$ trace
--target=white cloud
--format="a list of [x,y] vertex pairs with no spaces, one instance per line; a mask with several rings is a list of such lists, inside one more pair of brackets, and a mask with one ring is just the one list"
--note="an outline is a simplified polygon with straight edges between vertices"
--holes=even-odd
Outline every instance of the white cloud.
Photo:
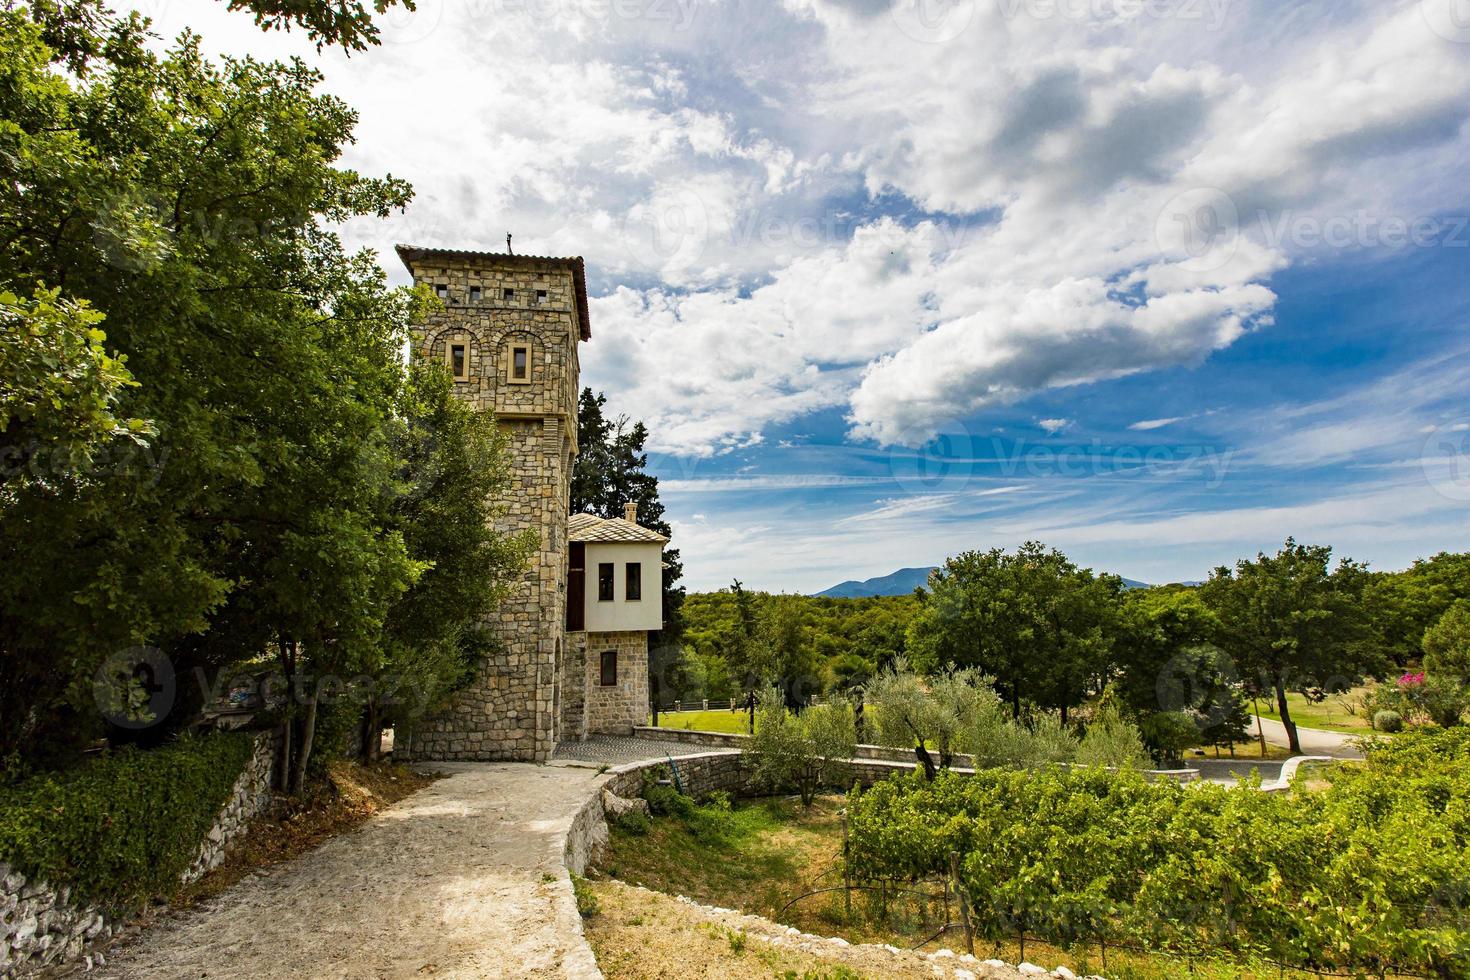
[[1129,429],[1135,431],[1151,431],[1178,423],[1187,420],[1188,416],[1173,417],[1141,420],[1129,425]]
[[1061,418],[1050,418],[1038,420],[1038,425],[1049,434],[1054,435],[1066,429],[1072,425],[1072,420]]
[[362,112],[349,166],[410,178],[419,194],[406,216],[346,228],[349,241],[378,248],[398,278],[393,242],[499,249],[510,230],[520,251],[586,255],[594,282],[593,341],[583,355],[585,378],[649,424],[654,449],[700,457],[758,444],[767,428],[817,410],[846,411],[855,438],[912,446],[976,413],[1045,391],[1199,362],[1273,320],[1272,275],[1315,247],[1298,231],[1363,210],[1370,222],[1431,213],[1459,199],[1470,98],[1470,47],[1435,36],[1416,5],[1345,4],[1281,17],[1275,4],[1204,5],[1202,18],[1117,15],[1110,5],[1053,5],[1083,14],[1042,15],[1043,4],[961,3],[970,19],[926,27],[886,0],[792,0],[757,17],[737,4],[421,3],[418,15],[389,17],[383,46],[348,59],[332,50],[318,56],[299,35],[265,35],[221,4],[155,4],[165,35],[193,25],[215,49],[301,55],[324,66],[328,86]]

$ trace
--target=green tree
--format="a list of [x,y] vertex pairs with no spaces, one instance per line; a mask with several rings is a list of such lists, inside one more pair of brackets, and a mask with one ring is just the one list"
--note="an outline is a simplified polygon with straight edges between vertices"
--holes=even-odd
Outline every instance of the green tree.
[[[187,36],[161,55],[149,50],[140,17],[109,18],[93,3],[0,8],[0,287],[17,296],[55,295],[60,308],[93,309],[106,317],[106,350],[136,381],[101,397],[118,420],[146,419],[158,432],[142,451],[88,470],[84,478],[7,485],[0,558],[0,757],[22,743],[36,753],[88,740],[98,732],[90,679],[112,654],[143,643],[163,649],[181,680],[176,708],[154,737],[184,723],[201,700],[192,672],[252,661],[271,649],[303,680],[291,771],[299,776],[309,758],[317,693],[303,676],[352,671],[369,662],[389,607],[421,574],[386,506],[385,482],[396,467],[382,434],[393,415],[413,298],[390,287],[371,253],[349,254],[331,227],[357,216],[384,216],[410,198],[405,183],[369,178],[334,165],[357,120],[344,103],[316,92],[321,77],[304,65],[202,59],[197,39]],[[20,390],[17,362],[6,359],[7,390]]]
[[125,365],[126,358],[110,354],[105,347],[106,336],[100,326],[105,317],[86,302],[62,299],[59,290],[39,290],[26,301],[9,292],[0,292],[0,426],[0,437],[9,445],[0,461],[0,485],[7,489],[12,480],[56,484],[84,477],[99,454],[122,438],[144,445],[155,430],[146,420],[118,418],[117,403],[124,390],[137,385]]
[[806,616],[807,606],[804,597],[792,595],[765,596],[760,609],[756,643],[767,663],[767,680],[775,683],[780,690],[786,707],[799,713],[813,694],[820,693],[822,686],[818,680],[814,651]]
[[1435,624],[1424,633],[1422,643],[1425,670],[1430,674],[1456,680],[1462,684],[1470,684],[1470,601],[1461,600],[1452,605]]
[[1255,560],[1240,560],[1233,569],[1218,567],[1203,588],[1203,596],[1221,622],[1220,645],[1233,659],[1238,668],[1275,693],[1278,709],[1292,752],[1300,752],[1300,743],[1286,697],[1288,690],[1313,688],[1334,679],[1336,684],[1359,679],[1373,664],[1361,640],[1367,630],[1361,600],[1367,574],[1361,565],[1344,558],[1332,569],[1330,546],[1299,545],[1290,537],[1276,555],[1259,554]]
[[856,749],[856,731],[854,711],[850,703],[842,699],[809,708],[799,714],[786,710],[781,690],[773,686],[766,689],[759,708],[757,725],[746,752],[753,764],[755,781],[773,790],[795,787],[804,807],[810,807],[818,790],[825,786],[836,788],[842,784]]
[[389,436],[400,467],[389,505],[391,525],[401,531],[410,558],[425,565],[425,572],[389,607],[372,675],[376,684],[364,704],[364,753],[375,758],[379,731],[390,724],[412,724],[469,681],[493,644],[487,628],[491,611],[503,600],[529,557],[535,536],[510,537],[495,529],[510,476],[503,436],[490,413],[477,411],[453,395],[453,382],[442,365],[415,357],[400,396],[399,410]]
[[932,579],[932,595],[909,625],[907,649],[914,667],[927,672],[949,663],[978,669],[995,678],[996,685],[1012,704],[1013,714],[1020,717],[1023,699],[1066,712],[1084,699],[1089,681],[1105,669],[1113,631],[1111,624],[1121,588],[1121,579],[1079,568],[1058,551],[1030,541],[1012,554],[996,549],[986,552],[966,552],[948,560]]

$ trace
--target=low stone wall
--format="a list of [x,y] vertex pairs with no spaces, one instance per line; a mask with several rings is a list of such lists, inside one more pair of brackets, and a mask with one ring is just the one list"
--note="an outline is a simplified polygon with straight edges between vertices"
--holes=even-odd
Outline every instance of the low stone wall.
[[[628,799],[640,797],[646,775],[652,775],[662,769],[675,773],[685,793],[697,797],[721,790],[735,797],[752,795],[762,789],[753,784],[751,765],[739,751],[723,750],[700,755],[635,763],[613,769],[600,785],[599,790],[573,819],[564,849],[565,864],[574,874],[581,874],[608,842],[603,791]],[[877,782],[913,770],[912,764],[880,760],[854,759],[849,764],[849,773],[842,781],[847,787],[856,781],[867,788]],[[964,774],[973,774],[973,770],[954,770]]]
[[[0,863],[0,977],[21,976],[81,959],[88,969],[103,957],[88,950],[120,932],[123,924],[110,920],[100,909],[72,902],[70,887],[55,888],[45,881],[28,881],[24,875]],[[231,843],[243,833],[251,820],[269,806],[279,744],[274,732],[257,735],[254,754],[236,782],[233,791],[201,845],[198,855],[181,880],[186,884],[199,878],[222,862]]]
[[[750,736],[744,734],[677,729],[670,729],[639,726],[634,729],[634,735],[641,738],[737,750],[743,750]],[[882,746],[861,744],[856,747],[856,760],[900,763],[905,770],[917,766],[917,760],[913,752]],[[1186,768],[1174,770],[1149,770],[1144,773],[1149,779],[1193,782],[1201,779],[1199,770]],[[953,771],[973,774],[973,759],[964,753],[953,756]]]

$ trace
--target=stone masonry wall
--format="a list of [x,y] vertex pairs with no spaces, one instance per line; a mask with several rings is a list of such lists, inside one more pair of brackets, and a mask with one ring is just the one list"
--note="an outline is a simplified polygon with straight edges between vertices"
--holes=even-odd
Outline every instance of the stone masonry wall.
[[[0,864],[0,977],[23,976],[51,967],[60,967],[81,959],[88,969],[103,956],[91,947],[101,945],[121,931],[122,924],[111,920],[98,908],[71,901],[70,887],[55,887],[44,881],[31,881],[5,864]],[[198,855],[181,880],[187,885],[222,863],[232,843],[246,830],[250,822],[270,805],[279,744],[274,732],[257,735],[255,751],[201,845]]]
[[588,733],[588,723],[586,705],[588,682],[586,667],[586,633],[578,631],[566,634],[565,652],[560,676],[561,696],[561,721],[557,741],[579,741],[585,739]]
[[[630,735],[634,727],[647,723],[649,707],[647,631],[621,631],[617,632],[590,632],[585,634],[586,686],[586,716],[588,733]],[[615,651],[617,655],[617,685],[605,687],[601,685],[601,654],[605,651]]]
[[[574,279],[568,270],[555,266],[494,268],[493,260],[447,257],[423,260],[414,270],[416,281],[449,287],[445,310],[433,314],[414,333],[419,355],[443,361],[450,343],[463,341],[469,345],[469,380],[455,383],[456,394],[479,410],[494,410],[507,439],[512,479],[496,524],[508,534],[530,532],[537,541],[527,571],[489,623],[500,647],[478,665],[476,678],[440,716],[414,726],[403,741],[404,755],[420,759],[546,761],[560,736],[564,713],[560,700],[566,640],[564,626],[567,525],[571,466],[575,456],[575,410],[579,371]],[[513,384],[506,379],[510,346],[518,342],[531,345],[530,384]],[[482,288],[479,302],[470,302],[472,285]],[[547,292],[545,302],[535,302],[538,288]],[[503,290],[514,289],[514,298],[504,299]]]

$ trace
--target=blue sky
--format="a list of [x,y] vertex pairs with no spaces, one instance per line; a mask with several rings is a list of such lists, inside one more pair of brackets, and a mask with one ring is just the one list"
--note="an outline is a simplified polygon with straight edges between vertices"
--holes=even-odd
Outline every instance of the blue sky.
[[1470,128],[1470,12],[1461,0],[1314,3],[1195,0],[787,0],[762,5],[684,0],[420,0],[418,13],[383,17],[384,46],[349,59],[286,35],[264,35],[222,5],[146,0],[162,36],[193,25],[214,53],[304,56],[363,116],[348,164],[409,179],[418,194],[407,214],[342,229],[351,243],[377,249],[394,279],[393,242],[496,249],[513,230],[519,250],[587,257],[594,333],[583,353],[584,381],[606,391],[613,410],[647,421],[689,584],[805,591],[1038,537],[1088,565],[1151,581],[1190,579],[1294,535],[1389,569],[1442,549],[1470,549]]

